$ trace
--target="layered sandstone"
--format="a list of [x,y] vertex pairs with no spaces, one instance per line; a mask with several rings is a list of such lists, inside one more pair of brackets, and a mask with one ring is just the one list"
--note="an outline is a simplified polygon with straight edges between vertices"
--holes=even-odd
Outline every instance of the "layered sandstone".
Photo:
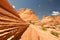
[[40,27],[36,27],[35,25],[30,25],[21,37],[21,40],[60,40],[60,39],[50,33],[46,31],[41,30]]
[[40,25],[40,20],[39,19],[32,10],[33,9],[25,8],[21,8],[21,10],[20,8],[18,12],[20,17],[27,22],[32,24],[39,25]]
[[[35,22],[35,23],[38,23],[36,21],[38,21],[38,22],[39,25],[37,27],[36,24],[34,26],[32,25],[29,26],[28,28],[23,34],[21,38],[21,40],[60,40],[60,15],[52,16],[45,16],[42,18],[43,19],[39,21],[39,18],[35,15],[33,11],[30,10],[32,9],[23,8],[22,9],[21,8],[19,12],[18,10],[18,12],[21,18],[27,22],[30,22],[30,20]],[[31,24],[33,23],[29,23]]]
[[44,24],[60,24],[60,15],[55,15],[57,16],[46,16],[42,18],[41,23]]
[[43,25],[38,26],[34,25],[30,25],[26,31],[25,31],[21,37],[21,40],[60,40],[60,15],[55,15],[57,16],[44,16],[42,20],[39,22]]
[[19,40],[21,36],[28,26],[28,24],[20,18],[18,14],[17,15],[17,11],[15,11],[15,9],[9,4],[8,0],[0,0],[0,40],[10,40],[8,39],[13,40]]
[[[56,16],[44,16],[42,20],[39,19],[34,13],[31,9],[28,9],[28,8],[22,8],[18,11],[18,14],[17,11],[13,8],[12,7],[7,0],[0,0],[0,40],[7,40],[7,39],[10,39],[10,40],[19,40],[20,38],[21,37],[21,40],[60,40],[60,15],[56,15]],[[28,23],[30,23],[28,24]],[[29,24],[31,24],[29,25]],[[42,25],[41,25],[42,24]],[[38,25],[38,26],[37,25]],[[28,28],[27,28],[28,27]],[[26,31],[25,30],[26,30]],[[24,32],[25,31],[25,32]],[[51,32],[52,32],[52,33]],[[22,34],[23,34],[23,35]],[[22,36],[21,36],[22,35]]]

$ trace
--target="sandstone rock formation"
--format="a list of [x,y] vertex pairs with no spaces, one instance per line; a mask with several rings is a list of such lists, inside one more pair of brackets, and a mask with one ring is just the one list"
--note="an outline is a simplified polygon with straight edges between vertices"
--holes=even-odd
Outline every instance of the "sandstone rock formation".
[[40,28],[35,26],[36,25],[30,25],[21,37],[21,40],[60,40],[60,39],[59,39],[53,35],[46,31],[41,30]]
[[[19,39],[21,40],[60,40],[60,15],[57,15],[57,16],[44,16],[43,19],[41,21],[34,13],[31,9],[28,9],[28,8],[22,8],[18,11],[18,14],[17,11],[13,8],[12,7],[7,0],[0,0],[0,40],[19,40]],[[41,24],[43,24],[41,25]],[[25,30],[27,30],[25,31]],[[20,38],[21,37],[21,39]],[[30,25],[29,24],[30,24]],[[27,28],[28,27],[28,28]],[[23,34],[23,35],[22,34]],[[21,36],[22,35],[22,36]]]
[[[60,40],[60,15],[56,15],[56,16],[45,16],[42,18],[42,20],[38,21],[39,19],[37,19],[38,17],[36,17],[36,15],[34,15],[33,11],[31,15],[31,11],[29,9],[24,8],[20,9],[20,11],[17,12],[20,14],[21,18],[27,22],[30,22],[28,20],[31,20],[34,21],[36,23],[35,21],[38,21],[39,25],[38,25],[39,27],[36,26],[36,24],[33,26],[32,25],[29,26],[28,29],[23,34],[21,38],[21,40]],[[27,34],[27,33],[29,33]],[[30,23],[31,24],[31,23]],[[43,31],[44,30],[44,31]]]
[[16,12],[14,8],[13,10],[13,7],[9,4],[8,0],[0,0],[0,40],[10,40],[8,39],[13,40],[19,40],[21,36],[28,26],[28,24],[20,18],[21,17],[17,14],[17,10]]
[[44,24],[60,24],[60,15],[55,15],[57,16],[46,16],[42,18],[41,23]]
[[40,25],[40,20],[39,19],[32,10],[33,9],[25,8],[21,8],[21,10],[20,8],[18,12],[20,17],[27,22],[32,24],[39,25]]

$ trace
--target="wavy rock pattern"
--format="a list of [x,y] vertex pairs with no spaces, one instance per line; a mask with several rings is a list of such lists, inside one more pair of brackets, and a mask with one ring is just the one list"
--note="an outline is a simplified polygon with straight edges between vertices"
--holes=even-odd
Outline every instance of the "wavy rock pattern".
[[20,18],[20,17],[17,13],[12,7],[8,1],[6,0],[0,0],[0,40],[19,40],[21,36],[25,30],[28,26],[28,24]]

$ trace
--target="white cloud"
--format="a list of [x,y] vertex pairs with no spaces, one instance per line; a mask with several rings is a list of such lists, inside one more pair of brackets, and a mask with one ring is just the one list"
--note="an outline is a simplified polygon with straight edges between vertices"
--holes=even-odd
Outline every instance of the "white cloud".
[[14,7],[16,6],[12,5],[13,8],[16,8]]
[[59,15],[60,13],[59,11],[53,11],[51,15]]

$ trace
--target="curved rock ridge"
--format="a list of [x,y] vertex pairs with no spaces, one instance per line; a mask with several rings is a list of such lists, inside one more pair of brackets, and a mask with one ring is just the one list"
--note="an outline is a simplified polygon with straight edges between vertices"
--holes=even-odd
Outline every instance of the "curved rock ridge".
[[[9,0],[0,0],[0,40],[56,40],[60,40],[60,15],[52,16],[44,16],[42,19],[42,20],[37,17],[37,14],[36,16],[32,9],[27,8],[23,8],[19,9],[18,13],[11,5],[8,1]],[[21,38],[22,39],[20,39],[20,38]]]
[[0,40],[19,40],[24,31],[26,30],[29,25],[29,24],[22,20],[18,14],[17,13],[17,12],[11,5],[8,1],[9,0],[0,0]]
[[46,24],[52,23],[55,24],[60,24],[60,15],[56,15],[54,16],[46,16],[42,18],[41,23]]
[[[21,36],[21,40],[60,40],[60,15],[56,15],[56,16],[44,16],[41,20],[35,15],[35,13],[32,11],[32,9],[29,9],[29,8],[22,8],[18,11],[19,14],[18,14],[23,20],[31,24],[33,24],[28,27],[28,29],[23,33],[23,35]],[[34,25],[34,26],[33,26]]]
[[37,14],[36,16],[32,9],[28,8],[21,8],[21,10],[20,8],[18,12],[19,14],[18,15],[24,20],[27,22],[31,24],[40,25],[40,20],[37,16]]
[[36,27],[36,26],[31,24],[24,33],[21,37],[21,40],[60,40],[60,38],[58,38],[55,36],[46,31],[41,30],[40,27]]

